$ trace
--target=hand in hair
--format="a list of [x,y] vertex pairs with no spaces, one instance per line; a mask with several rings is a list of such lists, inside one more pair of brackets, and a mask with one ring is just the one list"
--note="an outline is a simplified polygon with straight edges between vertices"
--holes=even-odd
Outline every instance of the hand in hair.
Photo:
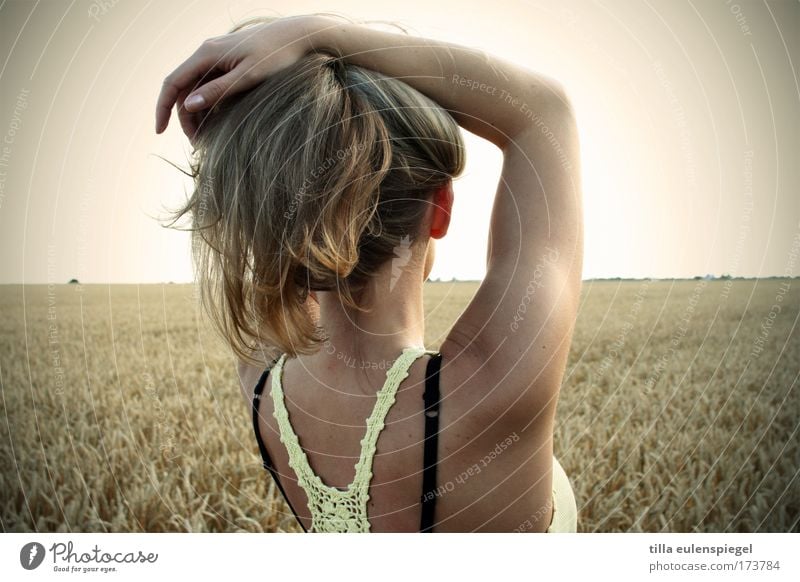
[[[327,204],[328,196],[342,188],[320,188],[326,196],[313,196],[300,214],[293,207],[269,206],[268,216],[278,217],[277,229],[293,228],[300,245],[292,256],[314,258],[308,264],[283,266],[297,270],[260,287],[285,290],[284,282],[291,281],[298,330],[309,319],[300,306],[300,285],[314,272],[314,287],[325,291],[356,271],[363,280],[389,257],[410,224],[395,228],[390,239],[384,236],[366,263],[359,238],[369,225],[361,222],[355,230],[340,216],[362,216],[371,191],[406,199],[411,191],[421,199],[461,172],[463,153],[455,130],[437,110],[445,111],[454,123],[499,147],[504,157],[491,214],[485,279],[440,346],[446,362],[456,361],[481,397],[481,407],[503,412],[513,411],[520,427],[528,427],[533,417],[549,428],[540,433],[552,437],[552,423],[580,299],[583,254],[583,231],[580,156],[576,118],[564,88],[557,81],[480,50],[436,40],[384,32],[315,15],[281,20],[211,40],[167,78],[158,104],[157,131],[164,131],[172,104],[178,102],[184,131],[193,136],[198,121],[193,115],[233,93],[263,85],[241,109],[226,113],[235,117],[258,111],[262,126],[275,125],[259,106],[275,88],[262,82],[272,74],[277,87],[289,80],[273,73],[318,51],[332,54],[366,82],[347,82],[346,93],[324,90],[326,86],[295,79],[294,87],[317,87],[326,100],[312,99],[316,109],[333,114],[355,106],[381,115],[346,115],[359,121],[341,136],[336,123],[310,124],[302,120],[283,132],[262,132],[271,139],[299,137],[304,155],[298,157],[281,144],[246,138],[258,124],[233,122],[215,136],[214,114],[205,119],[212,149],[205,148],[208,159],[220,161],[211,191],[219,201],[220,215],[240,219],[236,229],[218,227],[220,238],[238,236],[238,232],[267,234],[259,214],[226,193],[244,184],[275,184],[287,192],[301,191],[307,159],[324,168],[329,152],[372,143],[379,173],[366,172],[363,155],[356,163],[325,174],[324,182],[349,184],[345,194],[333,197],[346,212]],[[261,247],[264,266],[256,271],[270,278],[280,273],[265,262],[280,256]],[[253,168],[281,180],[239,180],[236,171],[253,172]],[[247,200],[285,204],[288,197],[255,192]],[[335,230],[322,236],[306,236],[306,224],[332,225]],[[383,218],[408,216],[388,210],[369,233],[385,232]],[[274,310],[274,319],[285,318],[285,301]],[[406,102],[419,103],[421,95],[431,102],[420,107],[405,107]],[[257,152],[264,161],[238,166]],[[390,130],[398,132],[400,139],[380,140]],[[233,151],[223,131],[237,135]],[[372,73],[397,83],[372,82]],[[239,239],[254,240],[250,235],[233,239],[234,249],[240,251]],[[306,88],[293,94],[297,100],[310,96]],[[193,105],[190,96],[201,95],[206,103]],[[333,219],[319,221],[325,207]],[[370,183],[354,186],[351,176]],[[423,111],[437,111],[435,123]],[[283,71],[297,76],[303,67]],[[332,243],[347,235],[348,244]],[[278,344],[293,348],[286,337]],[[201,196],[192,202],[203,209]],[[293,222],[279,221],[288,213]]]
[[250,89],[265,78],[295,63],[312,50],[306,28],[309,17],[299,16],[276,19],[252,19],[237,26],[228,34],[208,39],[185,61],[165,78],[157,101],[156,112],[156,133],[162,133],[167,127],[173,105],[178,105],[178,116],[184,132],[189,138],[193,138],[203,117],[203,112],[228,96]]

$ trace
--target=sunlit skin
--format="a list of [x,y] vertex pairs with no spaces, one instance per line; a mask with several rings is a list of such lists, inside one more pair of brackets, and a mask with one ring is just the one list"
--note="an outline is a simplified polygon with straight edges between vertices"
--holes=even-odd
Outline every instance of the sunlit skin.
[[[313,292],[310,306],[321,328],[325,330],[331,344],[337,347],[337,353],[330,354],[324,349],[314,355],[302,358],[304,367],[335,373],[341,362],[340,351],[360,361],[375,362],[393,360],[404,347],[424,346],[424,325],[423,286],[433,267],[435,256],[435,241],[447,235],[453,202],[452,184],[448,183],[433,194],[421,228],[426,233],[411,246],[412,258],[402,266],[399,277],[392,271],[392,261],[388,261],[374,277],[368,291],[360,298],[362,305],[370,309],[367,313],[345,308],[335,292]],[[381,387],[385,371],[360,370],[361,376],[343,378],[343,391],[351,389],[359,393],[372,394]],[[257,377],[261,370],[253,369],[248,372],[248,378]]]
[[[290,18],[211,40],[166,79],[157,107],[157,132],[165,129],[172,105],[177,104],[183,130],[191,138],[204,109],[233,91],[241,91],[313,49],[343,54],[348,62],[400,78],[444,107],[461,127],[499,147],[504,157],[491,215],[486,274],[475,296],[440,343],[442,359],[438,478],[444,483],[455,478],[513,433],[519,439],[480,474],[437,501],[435,531],[514,531],[525,516],[538,516],[525,531],[546,531],[552,514],[553,421],[580,295],[583,248],[583,234],[577,128],[568,98],[556,81],[482,53],[431,40],[373,30],[326,17]],[[309,311],[328,338],[318,352],[287,359],[282,378],[288,411],[314,471],[328,486],[345,487],[351,482],[367,418],[389,367],[405,347],[425,345],[423,285],[434,264],[436,240],[447,235],[453,206],[452,183],[432,193],[416,242],[402,252],[402,261],[389,260],[378,270],[358,300],[365,310],[346,309],[335,292],[317,292],[308,300]],[[414,361],[387,416],[373,468],[368,510],[371,531],[419,531],[423,425],[420,420],[426,356]],[[260,428],[287,493],[306,528],[311,522],[303,490],[297,485],[285,449],[277,439],[270,398],[260,400]],[[505,89],[537,109],[534,119],[510,103],[452,79],[493,79],[501,67]],[[255,383],[268,361],[256,367],[239,365],[244,396],[249,403]],[[190,92],[209,65],[224,63],[222,74]],[[535,301],[531,300],[531,279],[538,276]]]

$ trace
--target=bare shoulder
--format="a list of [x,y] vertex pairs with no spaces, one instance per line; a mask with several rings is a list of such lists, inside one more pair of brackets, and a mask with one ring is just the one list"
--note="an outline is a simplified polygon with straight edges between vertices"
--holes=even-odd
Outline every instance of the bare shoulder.
[[273,348],[266,346],[259,350],[254,350],[249,353],[250,358],[255,361],[255,363],[248,361],[241,357],[237,357],[237,371],[241,390],[248,403],[252,401],[256,385],[260,379],[265,370],[271,367],[280,354]]
[[510,411],[509,418],[518,412],[518,420],[530,421],[534,418],[546,418],[545,409],[552,411],[560,390],[580,301],[583,258],[583,217],[578,136],[575,118],[567,101],[551,100],[541,104],[534,121],[522,129],[503,150],[503,165],[490,220],[486,275],[475,295],[454,325],[445,342],[457,363],[458,374],[487,410],[498,409]]
[[249,364],[240,359],[238,360],[237,369],[239,380],[239,385],[243,395],[247,402],[252,402],[256,385],[262,374],[265,368],[263,367],[260,368],[251,364]]

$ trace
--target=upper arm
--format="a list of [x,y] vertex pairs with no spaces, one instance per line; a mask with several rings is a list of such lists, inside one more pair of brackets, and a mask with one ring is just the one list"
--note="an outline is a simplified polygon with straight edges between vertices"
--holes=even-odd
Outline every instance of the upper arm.
[[489,398],[504,409],[521,410],[532,417],[531,408],[539,408],[551,400],[560,387],[579,301],[583,256],[582,205],[579,174],[579,146],[574,118],[568,105],[554,98],[531,116],[530,121],[503,149],[504,160],[491,217],[486,276],[473,299],[445,340],[451,350],[466,352],[482,363],[481,377]]

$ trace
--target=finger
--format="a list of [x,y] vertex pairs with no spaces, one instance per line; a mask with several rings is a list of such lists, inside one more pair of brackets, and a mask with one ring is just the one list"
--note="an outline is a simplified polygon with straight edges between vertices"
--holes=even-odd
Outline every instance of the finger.
[[179,98],[177,110],[181,126],[184,133],[194,145],[194,139],[201,125],[208,114],[208,110],[193,112],[187,111],[185,104],[185,98],[189,91],[185,91],[187,92]]
[[187,89],[182,90],[177,99],[176,106],[179,121],[185,135],[192,141],[195,135],[198,126],[197,113],[192,113],[185,110],[185,100],[191,90]]
[[165,80],[157,100],[155,130],[157,134],[162,133],[168,124],[172,107],[176,100],[178,92],[177,86],[169,85]]
[[172,108],[181,92],[185,89],[191,90],[196,82],[211,68],[217,64],[219,56],[214,53],[218,52],[210,49],[204,44],[187,60],[165,78],[156,105],[156,133],[162,133],[168,124]]
[[188,112],[196,112],[212,106],[225,98],[253,87],[257,82],[246,72],[250,69],[241,64],[231,71],[198,87],[188,96],[185,102],[185,107]]
[[187,97],[200,86],[204,83],[210,83],[224,75],[226,71],[218,69],[213,69],[204,75],[203,79],[194,85],[191,90],[187,89],[182,92],[178,99],[179,106],[177,107],[178,115],[184,132],[192,141],[207,113],[208,109],[204,107],[200,109],[197,107],[189,107],[187,103]]

